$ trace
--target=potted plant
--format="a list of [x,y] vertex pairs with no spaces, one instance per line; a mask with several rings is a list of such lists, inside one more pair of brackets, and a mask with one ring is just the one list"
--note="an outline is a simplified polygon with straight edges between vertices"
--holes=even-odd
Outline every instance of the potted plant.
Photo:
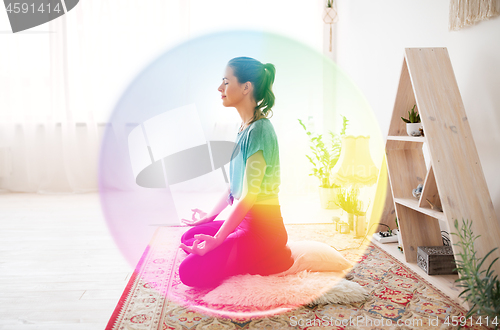
[[355,213],[354,224],[355,235],[354,238],[363,238],[366,233],[366,211],[362,211],[363,205],[362,201],[361,203],[360,201],[360,209]]
[[[457,255],[456,265],[460,278],[455,281],[460,283],[458,286],[464,289],[458,297],[464,297],[465,301],[469,304],[470,308],[465,318],[467,319],[475,314],[481,318],[489,320],[489,324],[493,326],[497,329],[500,322],[500,281],[492,268],[493,264],[498,261],[498,257],[491,261],[488,267],[483,267],[487,258],[498,248],[494,248],[483,257],[478,257],[474,248],[474,241],[481,236],[475,236],[472,230],[472,221],[462,219],[462,224],[460,228],[456,218],[454,224],[457,233],[451,233],[458,237],[458,241],[455,245],[461,248]],[[459,323],[459,329],[463,326]]]
[[316,135],[309,131],[303,122],[299,118],[298,121],[310,138],[310,148],[312,151],[312,156],[306,155],[309,161],[313,166],[312,172],[308,175],[317,177],[320,181],[319,190],[321,206],[326,209],[331,209],[338,208],[338,204],[336,200],[340,187],[331,181],[330,177],[331,171],[336,164],[340,156],[342,143],[341,142],[341,137],[344,136],[348,123],[346,116],[340,116],[343,118],[342,129],[339,135],[329,131],[330,140],[328,144],[323,141],[323,134]]
[[412,112],[408,111],[408,119],[401,117],[402,120],[406,123],[407,133],[410,136],[421,136],[422,134],[421,129],[422,125],[421,123],[420,116],[416,111],[415,113],[416,103],[411,110],[411,111]]
[[369,202],[366,208],[364,208],[363,203],[362,201],[358,201],[356,209],[354,214],[355,216],[354,223],[355,237],[353,238],[363,238],[366,234],[367,229],[366,216],[370,203]]
[[359,189],[355,188],[356,187],[352,187],[348,189],[340,188],[337,197],[337,202],[339,207],[347,213],[348,218],[348,222],[350,230],[354,230],[354,215],[360,215],[362,209],[362,205],[361,201],[359,201],[358,197],[359,193]]

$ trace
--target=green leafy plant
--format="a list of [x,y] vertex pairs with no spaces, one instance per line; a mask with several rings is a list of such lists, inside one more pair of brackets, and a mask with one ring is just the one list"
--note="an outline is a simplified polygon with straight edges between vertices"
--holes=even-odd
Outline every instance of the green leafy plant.
[[337,187],[339,186],[330,181],[330,172],[336,164],[340,156],[342,143],[341,138],[345,133],[348,123],[346,116],[340,116],[343,118],[342,129],[339,135],[329,131],[330,139],[330,143],[328,144],[323,141],[323,134],[315,135],[309,131],[303,122],[299,118],[298,120],[300,124],[306,132],[306,133],[310,138],[310,148],[313,154],[312,156],[305,155],[313,166],[312,173],[308,174],[311,176],[316,176],[320,181],[320,187],[328,188]]
[[362,212],[363,206],[362,202],[358,199],[359,193],[359,189],[354,187],[346,188],[347,189],[341,188],[337,198],[337,202],[339,207],[349,214],[360,215]]
[[[483,257],[478,258],[474,249],[474,241],[481,236],[474,236],[472,229],[472,221],[462,219],[462,225],[459,229],[458,219],[455,219],[454,227],[456,228],[456,233],[451,234],[458,236],[459,242],[453,245],[459,246],[461,250],[457,255],[456,265],[460,278],[455,281],[460,283],[458,286],[464,289],[460,294],[471,306],[465,318],[468,318],[474,314],[489,317],[490,322],[497,317],[497,323],[500,315],[500,282],[492,269],[493,264],[499,259],[498,257],[493,260],[487,269],[480,270],[485,261],[497,248],[494,248]],[[494,328],[498,329],[498,322]]]
[[411,110],[411,111],[412,112],[408,111],[408,119],[401,117],[402,120],[406,123],[419,123],[421,122],[420,117],[420,115],[416,112],[414,110],[416,106],[416,103]]
[[335,0],[327,0],[326,2],[326,6],[327,8],[331,8],[333,5],[333,1]]

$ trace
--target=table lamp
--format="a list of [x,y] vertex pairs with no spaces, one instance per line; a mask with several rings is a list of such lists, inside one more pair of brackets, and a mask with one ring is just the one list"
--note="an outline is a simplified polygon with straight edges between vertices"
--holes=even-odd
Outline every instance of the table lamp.
[[369,148],[369,136],[353,136],[351,135],[342,137],[342,145],[340,157],[336,165],[333,169],[333,182],[342,186],[352,185],[365,186],[371,186],[377,182],[378,174],[378,169],[372,160]]
[[[342,145],[340,158],[332,171],[333,175],[333,182],[344,187],[349,186],[353,186],[357,188],[371,186],[377,182],[378,176],[378,169],[372,160],[369,148],[369,136],[353,136],[351,135],[342,137]],[[367,218],[358,213],[356,227],[352,222],[351,226],[355,227],[357,237],[366,230],[365,223],[361,223]],[[353,215],[348,218],[353,222]]]

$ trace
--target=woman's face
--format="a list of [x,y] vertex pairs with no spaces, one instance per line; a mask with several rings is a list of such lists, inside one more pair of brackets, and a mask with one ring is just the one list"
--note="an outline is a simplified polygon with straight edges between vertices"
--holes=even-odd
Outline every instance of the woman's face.
[[234,75],[231,67],[227,66],[225,72],[221,85],[217,88],[221,95],[223,106],[228,107],[235,107],[240,104],[248,93],[248,84],[240,84],[237,79]]

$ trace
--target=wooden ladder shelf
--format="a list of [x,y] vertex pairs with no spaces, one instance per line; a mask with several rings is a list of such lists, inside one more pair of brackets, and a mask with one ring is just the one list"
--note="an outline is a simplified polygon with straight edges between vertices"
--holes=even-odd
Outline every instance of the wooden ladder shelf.
[[[391,188],[396,212],[399,222],[404,254],[407,262],[417,262],[417,246],[438,246],[443,244],[440,229],[440,221],[444,221],[450,231],[455,232],[454,222],[456,218],[461,226],[462,219],[473,220],[472,228],[475,235],[481,235],[480,239],[474,243],[478,256],[483,257],[492,249],[500,246],[500,223],[496,216],[490,196],[448,53],[447,48],[406,48],[400,80],[386,144],[387,163]],[[406,124],[401,120],[415,104],[420,116],[425,137],[409,137],[406,132]],[[423,190],[419,201],[412,196],[412,190],[423,183]],[[427,170],[423,152],[424,142],[430,158],[430,166]],[[488,259],[487,266],[495,258],[500,256],[500,250],[496,250]],[[496,274],[500,275],[500,261],[493,266]],[[457,241],[456,235],[449,235],[453,244]],[[455,255],[459,252],[457,247],[453,246]]]

